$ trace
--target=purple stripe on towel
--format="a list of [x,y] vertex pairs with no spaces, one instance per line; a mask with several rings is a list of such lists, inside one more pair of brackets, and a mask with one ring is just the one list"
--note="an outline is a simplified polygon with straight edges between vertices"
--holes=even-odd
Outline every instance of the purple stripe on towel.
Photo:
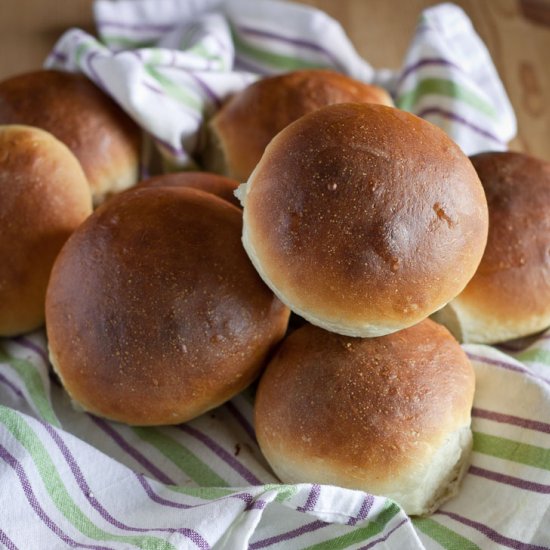
[[550,424],[543,422],[527,419],[511,415],[504,414],[477,408],[472,408],[472,416],[473,416],[494,421],[501,423],[505,423],[540,432],[550,434]]
[[254,500],[254,501],[247,505],[245,509],[245,511],[256,510],[261,510],[265,508],[267,504],[265,501],[259,500]]
[[101,77],[93,65],[93,61],[100,52],[94,51],[92,52],[88,52],[85,58],[85,62],[91,76],[94,82],[108,95],[116,102],[118,103],[117,99],[110,93],[109,88],[106,83]]
[[[180,509],[188,509],[211,505],[210,501],[194,505],[185,504],[169,500],[162,497],[156,493],[142,474],[134,473],[143,488],[150,499],[158,504],[168,507]],[[246,504],[245,511],[256,509],[262,509],[266,507],[268,503],[265,501],[259,499],[255,499],[254,496],[248,493],[239,493],[235,494],[230,494],[214,500],[234,499],[243,500]]]
[[141,85],[159,95],[166,96],[166,95],[165,91],[161,88],[153,85],[145,81],[141,81]]
[[264,539],[255,542],[249,545],[249,550],[256,550],[296,538],[304,534],[309,533],[329,525],[329,523],[319,520],[317,520],[301,526],[295,529]]
[[14,543],[12,542],[4,531],[0,529],[0,543],[1,543],[9,550],[18,550],[18,549]]
[[18,344],[32,351],[36,354],[39,355],[46,365],[50,364],[48,356],[45,350],[41,347],[33,342],[28,338],[24,336],[20,336],[13,339]]
[[441,116],[442,117],[459,123],[476,133],[501,145],[506,146],[505,142],[491,132],[480,127],[474,124],[453,112],[437,107],[429,107],[415,114],[421,118],[425,118],[431,115]]
[[451,67],[460,71],[463,72],[462,68],[454,63],[446,59],[440,58],[425,58],[419,60],[413,64],[405,68],[400,76],[398,80],[397,85],[398,86],[412,73],[423,67],[431,65]]
[[101,29],[104,27],[108,27],[134,31],[153,32],[162,32],[160,33],[168,32],[176,28],[177,24],[154,24],[150,23],[134,24],[105,20],[96,20],[96,26]]
[[[162,139],[157,136],[153,135],[154,140],[160,147],[165,149],[169,151],[172,155],[178,158],[184,157],[188,156],[186,152],[183,148],[179,148]],[[196,115],[190,117],[193,118],[198,122],[201,121],[201,117],[197,114],[187,109],[186,114],[191,115]]]
[[80,489],[89,503],[100,515],[104,520],[119,529],[133,532],[146,533],[151,531],[155,531],[181,534],[189,539],[203,550],[209,550],[210,546],[199,533],[191,529],[185,528],[142,528],[129,526],[121,522],[112,516],[99,502],[93,495],[91,490],[84,477],[74,457],[65,443],[53,427],[46,423],[40,422],[61,452],[71,471]]
[[421,59],[405,68],[401,74],[397,83],[398,86],[412,73],[423,67],[431,65],[438,65],[444,67],[451,67],[461,72],[464,72],[460,66],[447,59],[444,59],[440,57],[426,57],[423,59]]
[[23,392],[14,384],[9,380],[2,374],[0,372],[0,383],[2,383],[8,387],[20,398],[25,399],[25,396]]
[[118,432],[105,421],[99,418],[89,414],[89,418],[105,433],[122,449],[137,462],[147,470],[161,482],[166,484],[173,485],[176,483],[151,462],[140,452],[123,438]]
[[182,431],[193,437],[201,442],[249,483],[253,485],[262,485],[262,482],[249,470],[230,453],[224,449],[212,439],[202,432],[186,424],[177,427]]
[[476,521],[467,518],[455,513],[443,511],[440,510],[434,514],[446,516],[460,523],[476,530],[483,534],[492,541],[503,546],[517,550],[548,550],[548,547],[546,547],[524,543],[518,540],[502,535],[486,525]]
[[269,503],[260,499],[256,499],[254,496],[249,493],[238,493],[236,494],[229,495],[226,497],[222,497],[220,500],[224,498],[230,498],[243,500],[246,504],[245,511],[256,509],[264,509],[267,505]]
[[221,108],[222,100],[204,81],[191,71],[186,71],[193,81],[194,80],[203,91],[210,100],[217,108]]
[[235,58],[235,65],[234,70],[239,71],[244,71],[265,76],[271,74],[269,70],[262,66],[248,60],[243,59],[239,54]]
[[94,550],[112,550],[104,546],[81,544],[71,538],[63,532],[60,528],[46,513],[38,501],[32,489],[31,483],[26,474],[23,467],[17,459],[10,454],[4,446],[0,445],[0,456],[15,472],[20,482],[28,502],[42,522],[56,535],[68,545],[74,547],[88,548]]
[[66,63],[68,59],[68,57],[66,53],[60,51],[52,50],[49,55],[49,57],[53,58],[57,61],[61,63]]
[[357,522],[365,519],[368,515],[374,503],[374,495],[367,495],[364,499],[361,507],[357,516],[350,518],[346,525],[354,526]]
[[476,466],[470,466],[468,473],[507,485],[519,488],[523,490],[544,494],[550,494],[550,485],[543,484],[529,481],[484,469]]
[[373,547],[379,543],[384,542],[397,530],[402,526],[410,520],[407,517],[400,522],[394,527],[385,535],[374,540],[365,546],[362,547],[358,550],[367,550]]
[[336,67],[341,67],[341,65],[337,58],[328,50],[316,43],[306,40],[298,38],[293,38],[271,31],[262,30],[245,26],[238,26],[237,28],[245,34],[266,38],[312,50],[322,54],[330,60]]
[[476,361],[508,370],[531,376],[536,379],[550,384],[550,379],[540,376],[535,373],[529,369],[525,367],[501,360],[497,360],[485,357],[480,355],[474,354],[467,352],[467,356],[472,360]]
[[312,486],[307,499],[305,505],[297,508],[298,511],[304,512],[308,512],[313,510],[320,496],[321,488],[317,483]]
[[194,506],[167,500],[160,496],[155,493],[143,474],[138,473],[134,472],[135,475],[148,496],[153,501],[164,506],[181,509],[188,509]]
[[124,53],[132,55],[137,58],[140,62],[144,62],[142,54],[140,50],[135,50],[129,49],[131,50],[125,50]]
[[172,59],[170,64],[159,64],[155,65],[155,69],[163,68],[167,68],[171,70],[180,71],[186,73],[190,78],[196,82],[206,95],[218,108],[221,106],[222,100],[211,87],[206,84],[203,80],[194,74],[194,71],[189,70],[183,67],[177,66],[175,58],[176,52],[172,50]]

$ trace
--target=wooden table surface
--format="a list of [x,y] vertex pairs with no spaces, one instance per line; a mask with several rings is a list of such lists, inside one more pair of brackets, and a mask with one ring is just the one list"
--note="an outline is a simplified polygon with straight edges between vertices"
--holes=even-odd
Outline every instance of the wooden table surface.
[[[512,148],[529,152],[550,161],[550,63],[547,57],[550,51],[550,0],[456,0],[455,3],[463,7],[472,20],[478,32],[489,48],[516,112],[518,118],[519,134],[512,144]],[[0,78],[39,67],[43,59],[58,37],[67,27],[76,26],[92,31],[92,0],[0,0]],[[412,35],[417,17],[422,9],[438,2],[431,0],[300,0],[304,3],[320,7],[341,22],[359,52],[375,67],[399,68]]]

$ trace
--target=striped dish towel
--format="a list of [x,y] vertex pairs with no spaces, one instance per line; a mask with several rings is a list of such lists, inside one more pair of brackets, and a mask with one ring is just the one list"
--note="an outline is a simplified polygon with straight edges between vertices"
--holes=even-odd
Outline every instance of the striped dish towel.
[[67,395],[49,373],[44,332],[1,341],[0,364],[0,541],[6,549],[53,549],[71,547],[102,549],[134,548],[157,549],[215,548],[232,550],[250,548],[327,549],[359,548],[422,549],[441,548],[456,550],[504,548],[534,550],[550,547],[550,330],[526,349],[507,353],[488,346],[464,345],[476,372],[476,389],[473,413],[474,451],[471,465],[458,496],[428,518],[410,520],[396,504],[384,498],[331,486],[278,484],[259,451],[252,423],[253,397],[249,389],[222,406],[186,424],[172,427],[146,428],[128,427],[73,410]]
[[421,17],[401,71],[375,70],[357,54],[340,25],[324,13],[306,6],[273,0],[211,0],[193,1],[167,0],[95,0],[95,14],[100,40],[80,30],[69,30],[59,41],[46,61],[46,66],[84,73],[115,99],[151,135],[169,167],[194,167],[193,157],[199,145],[200,127],[205,118],[218,108],[225,97],[249,84],[260,76],[313,67],[332,68],[358,79],[383,85],[393,94],[397,106],[417,114],[442,127],[469,154],[485,150],[503,150],[516,133],[515,116],[487,50],[462,10],[449,3],[426,10]]
[[[478,374],[473,417],[474,457],[460,494],[429,518],[411,520],[391,501],[374,495],[328,486],[279,484],[259,452],[252,423],[253,394],[248,390],[219,408],[179,427],[131,428],[73,410],[67,396],[49,372],[44,332],[0,341],[0,545],[9,549],[95,548],[202,549],[318,548],[467,549],[485,548],[550,549],[550,332],[527,347],[464,346]],[[179,0],[99,0],[94,5],[101,42],[77,29],[65,33],[48,59],[47,65],[84,72],[124,107],[154,139],[169,165],[191,166],[201,121],[220,105],[223,98],[261,76],[304,67],[331,67],[366,81],[381,83],[391,91],[398,105],[441,125],[468,153],[504,148],[515,132],[515,117],[487,52],[460,8],[447,4],[424,11],[401,72],[376,71],[358,56],[339,25],[318,10],[272,0],[199,0],[183,2]]]

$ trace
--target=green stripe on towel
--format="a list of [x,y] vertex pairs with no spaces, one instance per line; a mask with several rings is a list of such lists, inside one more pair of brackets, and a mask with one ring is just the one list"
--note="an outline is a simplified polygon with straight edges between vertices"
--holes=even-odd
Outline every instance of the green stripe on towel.
[[470,541],[447,527],[442,525],[430,518],[413,518],[412,521],[415,527],[423,533],[435,541],[447,550],[480,550],[479,546]]
[[131,429],[141,440],[146,442],[153,446],[163,455],[199,485],[207,487],[227,487],[228,483],[223,479],[211,468],[180,443],[159,430],[155,428],[138,428],[136,427]]
[[157,70],[153,65],[148,63],[144,65],[144,67],[148,74],[158,82],[161,86],[166,95],[185,105],[191,109],[196,111],[200,115],[202,107],[202,103],[186,91],[185,87],[179,84],[177,84]]
[[[205,500],[214,500],[228,496],[237,493],[238,489],[232,488],[208,487],[185,487],[169,485],[165,485],[166,488],[174,492]],[[276,491],[277,495],[274,500],[277,502],[283,502],[294,496],[298,490],[294,485],[268,484],[259,487],[263,492]]]
[[283,502],[291,498],[296,494],[298,490],[296,486],[294,485],[268,484],[264,484],[262,488],[265,492],[273,490],[277,491],[277,496],[275,499],[276,502]]
[[399,96],[396,100],[396,106],[401,109],[410,111],[422,96],[431,94],[444,96],[458,99],[494,119],[496,118],[496,113],[494,107],[474,92],[463,86],[449,80],[438,78],[427,78],[418,82],[416,86],[411,90]]
[[130,49],[136,49],[141,48],[152,47],[156,42],[159,38],[144,40],[142,39],[138,40],[122,36],[109,35],[107,36],[103,36],[102,39],[106,44],[119,46]]
[[232,36],[237,51],[249,57],[252,61],[256,61],[264,65],[279,69],[283,69],[289,71],[301,69],[316,68],[331,68],[331,66],[325,63],[308,61],[301,59],[261,49],[245,41],[232,28]]
[[204,500],[214,500],[235,494],[236,490],[235,489],[214,487],[187,487],[171,485],[165,485],[164,487],[176,493],[182,494]]
[[523,443],[513,440],[481,433],[474,431],[474,451],[480,453],[546,470],[550,471],[550,449],[545,448]]
[[41,377],[36,367],[29,361],[8,356],[0,346],[0,361],[8,364],[17,374],[23,383],[34,407],[43,420],[57,427],[61,426],[51,405]]
[[[60,475],[52,459],[41,441],[34,431],[23,419],[19,414],[5,407],[0,406],[0,420],[26,450],[32,459],[37,469],[41,479],[52,501],[65,518],[79,531],[86,536],[97,541],[111,541],[122,542],[134,545],[145,550],[177,550],[174,546],[166,541],[156,537],[145,535],[118,535],[107,532],[95,525],[77,505],[66,488]],[[47,509],[47,504],[42,501],[41,506]]]
[[370,521],[366,526],[358,528],[347,534],[321,542],[305,548],[304,550],[339,550],[366,540],[384,531],[387,525],[400,511],[400,507],[393,503],[389,503],[388,507],[379,514],[377,518]]
[[543,349],[530,349],[520,353],[513,356],[520,361],[529,362],[535,362],[544,364],[550,367],[550,351]]

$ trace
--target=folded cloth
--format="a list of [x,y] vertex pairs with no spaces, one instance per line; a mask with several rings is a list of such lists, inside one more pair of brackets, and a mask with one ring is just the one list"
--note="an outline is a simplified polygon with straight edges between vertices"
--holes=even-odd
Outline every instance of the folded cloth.
[[273,0],[216,0],[185,2],[178,0],[96,0],[95,14],[100,40],[80,30],[69,30],[58,42],[46,62],[46,66],[84,73],[109,94],[150,134],[171,166],[192,167],[194,154],[199,144],[201,124],[229,94],[241,89],[259,76],[312,67],[331,68],[363,81],[376,83],[390,88],[398,106],[421,116],[442,127],[469,154],[484,150],[502,150],[517,131],[514,114],[487,50],[462,10],[449,3],[426,10],[422,15],[401,71],[375,70],[359,56],[339,24],[322,12],[305,6]]
[[468,549],[497,547],[534,550],[550,547],[550,375],[550,331],[519,353],[478,345],[463,346],[475,368],[477,381],[473,413],[474,454],[460,493],[429,518],[410,520],[396,504],[382,497],[330,486],[278,484],[257,447],[252,422],[253,398],[249,390],[211,412],[180,426],[156,428],[132,428],[74,410],[66,393],[48,373],[45,334],[41,331],[0,342],[0,472],[3,498],[0,510],[0,541],[7,548],[33,549],[77,547],[90,548],[228,548],[365,548],[420,549],[439,548]]
[[[330,486],[279,484],[257,447],[252,421],[253,395],[248,390],[217,409],[179,427],[131,428],[75,410],[49,369],[45,334],[40,331],[20,337],[0,340],[0,541],[6,548],[43,549],[67,548],[252,548],[390,548],[401,549],[550,548],[550,331],[526,347],[464,346],[477,372],[473,417],[474,449],[471,466],[458,496],[429,518],[410,520],[396,504],[380,496]],[[270,0],[185,1],[175,0],[97,0],[95,10],[101,42],[77,29],[64,34],[47,60],[47,66],[84,72],[124,107],[154,139],[170,165],[191,166],[202,120],[218,107],[225,97],[261,76],[304,67],[330,67],[365,81],[386,85],[399,105],[441,125],[467,153],[504,148],[515,132],[515,117],[486,49],[459,8],[446,4],[424,11],[401,72],[376,71],[357,54],[338,24],[321,12],[302,6]]]

